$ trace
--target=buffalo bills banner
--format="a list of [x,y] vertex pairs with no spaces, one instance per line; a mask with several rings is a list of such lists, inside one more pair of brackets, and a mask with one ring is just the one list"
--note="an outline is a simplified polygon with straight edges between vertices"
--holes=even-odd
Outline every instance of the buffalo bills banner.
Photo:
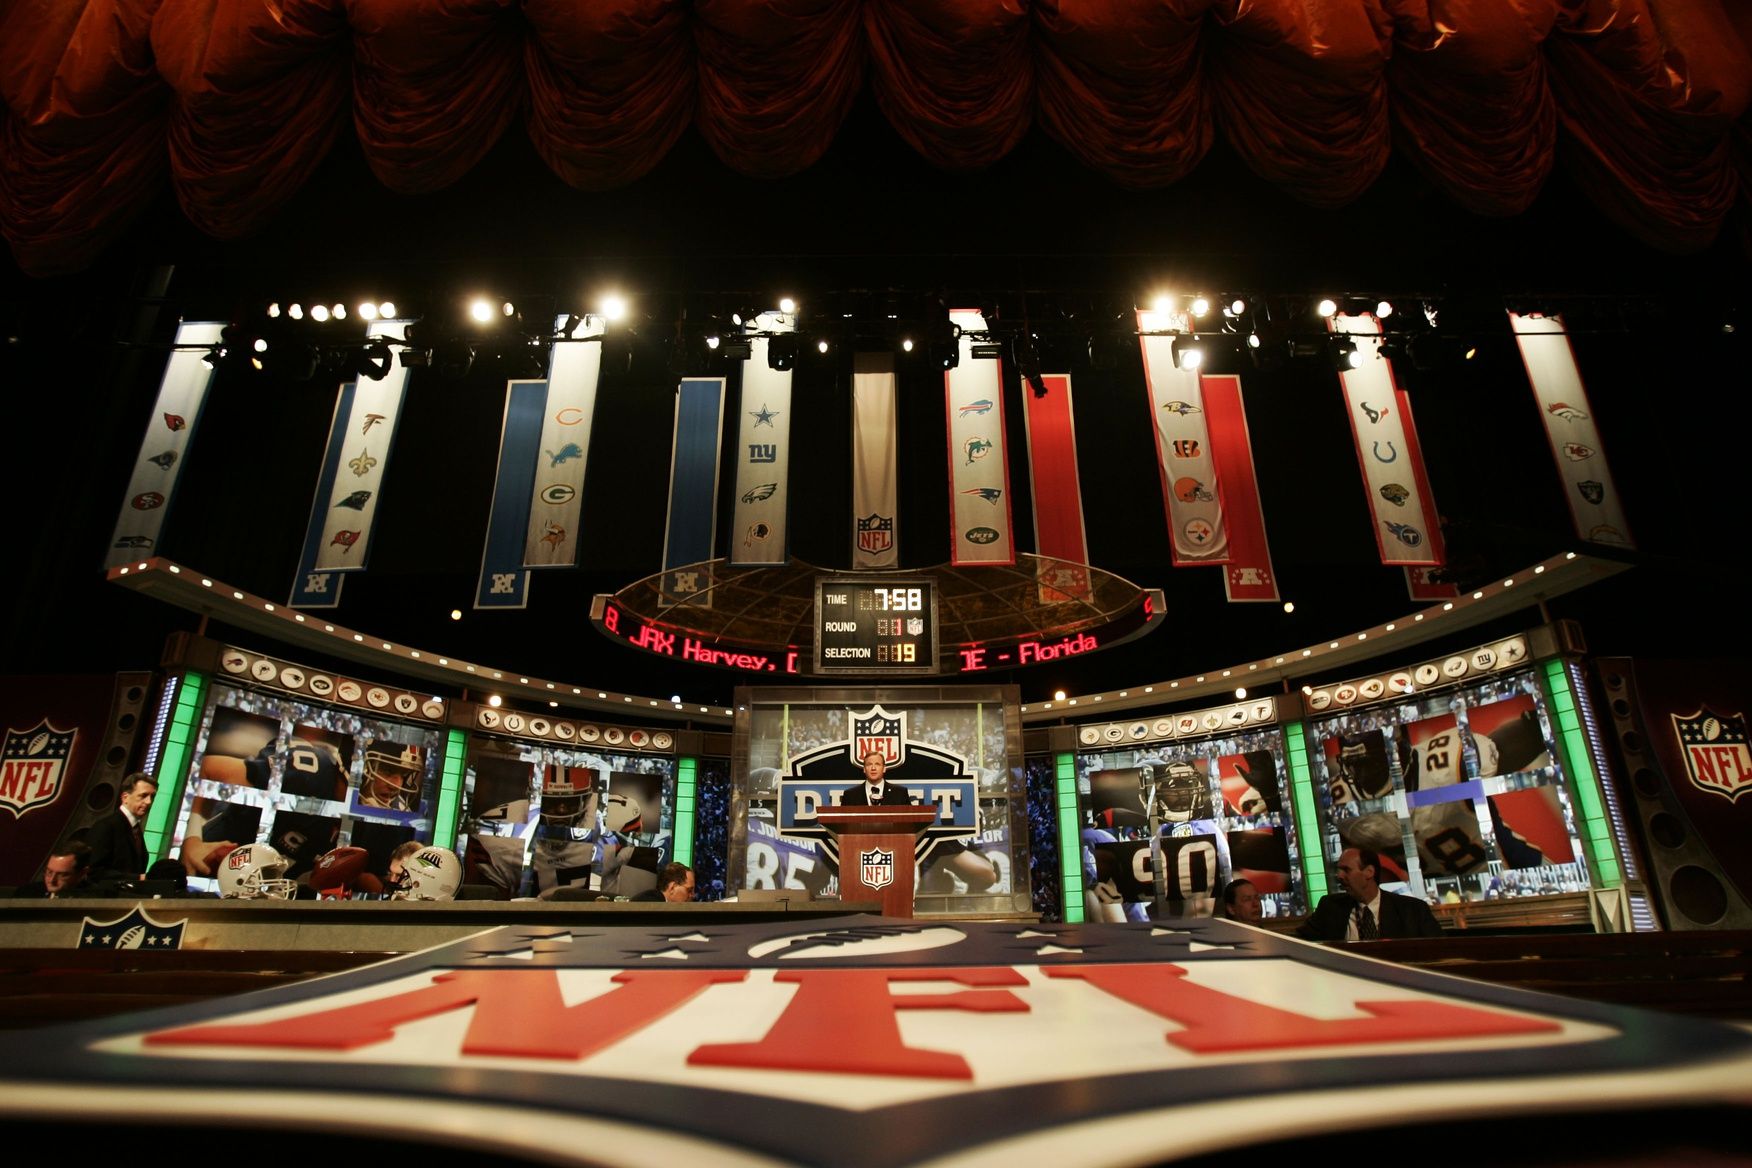
[[[751,356],[742,366],[737,464],[729,562],[735,565],[784,565],[788,557],[787,502],[792,383],[793,371],[771,369],[768,360],[769,337],[757,335],[750,340]],[[784,334],[795,331],[794,315],[767,311],[756,318],[752,332]]]
[[574,565],[582,520],[581,505],[600,371],[604,319],[596,315],[559,319],[556,329],[564,337],[552,345],[548,375],[539,409],[540,438],[533,450],[519,449],[519,457],[528,457],[533,474],[523,482],[529,501],[520,510],[525,520],[520,559],[525,568]]
[[1390,361],[1380,354],[1380,325],[1374,316],[1364,315],[1337,315],[1328,321],[1332,332],[1347,335],[1362,358],[1360,367],[1339,373],[1381,561],[1386,566],[1443,564],[1443,548],[1438,518],[1406,393],[1396,385]]
[[507,386],[498,465],[474,607],[478,609],[520,609],[526,605],[529,575],[525,569],[523,537],[531,504],[531,481],[539,477],[539,446],[544,430],[544,416],[550,417],[548,383],[540,381],[510,381]]
[[1044,375],[1045,395],[1024,393],[1024,418],[1031,476],[1036,553],[1042,558],[1038,594],[1042,604],[1090,599],[1092,592],[1076,450],[1071,377],[1067,374]]
[[718,471],[726,383],[724,378],[685,378],[678,384],[669,491],[669,509],[665,533],[662,594],[666,602],[711,607],[707,562],[714,559]]
[[1277,602],[1280,598],[1267,541],[1240,380],[1232,375],[1214,376],[1201,376],[1200,387],[1207,413],[1213,464],[1223,488],[1224,516],[1230,554],[1224,572],[1227,599],[1231,602],[1259,601]]
[[1176,567],[1228,563],[1230,555],[1227,527],[1198,373],[1179,367],[1173,333],[1187,331],[1189,321],[1183,314],[1141,311],[1137,315],[1147,391],[1155,437],[1173,561]]
[[1587,541],[1629,548],[1634,547],[1618,491],[1609,470],[1600,435],[1561,315],[1510,314],[1509,318],[1540,412],[1577,534]]
[[892,353],[857,353],[854,360],[852,460],[853,472],[853,567],[859,569],[893,568],[898,565],[898,515],[896,379]]
[[982,312],[957,308],[950,313],[951,321],[961,329],[959,365],[945,373],[945,406],[947,419],[951,515],[951,562],[955,565],[1015,563],[1002,390],[1002,361],[973,357],[974,335],[987,332]]

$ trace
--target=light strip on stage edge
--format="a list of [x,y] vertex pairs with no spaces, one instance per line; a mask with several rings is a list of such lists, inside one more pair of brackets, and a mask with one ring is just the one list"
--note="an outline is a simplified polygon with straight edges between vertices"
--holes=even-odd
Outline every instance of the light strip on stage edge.
[[691,867],[693,863],[693,848],[695,833],[697,777],[698,759],[688,756],[677,759],[673,849],[673,860]]
[[1640,881],[1641,877],[1617,793],[1616,783],[1611,772],[1611,755],[1607,752],[1591,703],[1585,677],[1579,663],[1572,660],[1565,663],[1565,672],[1591,757],[1599,765],[1599,784],[1610,828],[1617,845],[1617,855],[1627,881]]
[[1283,731],[1298,844],[1303,870],[1306,909],[1310,912],[1328,890],[1323,840],[1316,809],[1303,722],[1285,724]]
[[447,734],[446,747],[441,771],[439,796],[434,821],[434,841],[456,840],[458,831],[467,752],[468,736],[463,730],[450,729]]
[[1597,776],[1579,718],[1572,689],[1561,659],[1552,659],[1543,664],[1547,695],[1556,726],[1557,745],[1579,807],[1583,840],[1594,880],[1601,888],[1614,888],[1623,884],[1623,876],[1611,838],[1611,826],[1607,818]]
[[167,676],[161,684],[156,710],[150,730],[146,754],[141,768],[146,772],[157,776],[165,734],[177,695],[178,679],[174,676]]
[[1057,754],[1054,759],[1058,810],[1061,871],[1061,891],[1063,918],[1066,923],[1076,923],[1084,921],[1084,895],[1077,794],[1075,754],[1066,752]]
[[160,787],[143,833],[149,859],[160,856],[167,844],[173,818],[181,806],[183,789],[194,744],[207,678],[198,671],[188,671],[172,682],[176,689],[173,709],[160,753],[158,770],[152,772]]

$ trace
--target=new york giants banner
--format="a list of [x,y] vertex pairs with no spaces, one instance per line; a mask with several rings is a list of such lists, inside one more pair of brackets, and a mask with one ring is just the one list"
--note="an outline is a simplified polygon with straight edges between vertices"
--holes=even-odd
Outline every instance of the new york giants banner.
[[1361,367],[1339,374],[1382,563],[1388,565],[1442,565],[1443,549],[1437,514],[1407,397],[1394,380],[1391,363],[1380,354],[1380,325],[1372,315],[1338,315],[1329,320],[1330,331],[1349,335],[1363,359]]
[[183,347],[218,345],[224,325],[219,322],[184,322],[179,325],[175,342],[178,347],[170,355],[105,558],[105,570],[154,554],[162,529],[164,518],[173,502],[183,457],[195,431],[214,371],[203,359],[209,350]]
[[1510,314],[1509,318],[1540,410],[1577,534],[1588,541],[1628,548],[1635,547],[1604,452],[1602,442],[1561,315]]
[[710,582],[702,565],[714,558],[717,484],[725,389],[725,378],[686,378],[678,385],[667,522],[665,531],[662,593],[667,603],[687,603],[711,607]]
[[945,406],[947,419],[951,515],[951,561],[953,565],[1014,563],[1002,389],[1002,364],[996,359],[973,359],[971,333],[985,334],[986,323],[980,311],[959,309],[950,311],[950,320],[961,328],[959,365],[945,374]]
[[[507,385],[506,400],[496,478],[474,607],[478,609],[520,609],[526,605],[529,574],[524,565],[524,536],[531,504],[531,483],[539,477],[541,451],[538,445],[544,432],[544,418],[550,418],[548,384],[541,381],[510,381]],[[564,538],[564,529],[559,529],[558,541]]]
[[[778,565],[786,563],[788,551],[787,510],[792,371],[769,369],[767,336],[751,337],[751,357],[743,363],[741,382],[741,407],[734,509],[728,562],[735,565]],[[756,318],[753,330],[769,333],[789,333],[795,330],[793,315],[767,311]]]
[[1173,332],[1187,332],[1189,322],[1183,314],[1140,311],[1137,316],[1149,402],[1157,446],[1161,481],[1170,532],[1173,561],[1176,567],[1227,563],[1231,554],[1217,467],[1213,461],[1199,374],[1178,367]]
[[1267,541],[1239,377],[1205,375],[1199,381],[1207,416],[1213,464],[1223,488],[1224,516],[1230,555],[1224,571],[1227,600],[1231,602],[1253,601],[1278,602],[1280,598]]
[[522,537],[521,566],[532,568],[573,565],[581,527],[581,505],[600,371],[604,318],[592,315],[574,318],[564,340],[552,345],[548,378],[541,391],[539,443],[528,452],[532,474],[527,480],[526,527]]
[[853,472],[853,567],[859,569],[893,568],[898,564],[898,530],[896,378],[892,353],[857,353],[854,360],[852,460]]
[[1024,392],[1024,417],[1031,478],[1036,551],[1042,560],[1038,591],[1042,604],[1090,599],[1091,593],[1086,537],[1075,443],[1071,377],[1067,374],[1044,375],[1045,396]]

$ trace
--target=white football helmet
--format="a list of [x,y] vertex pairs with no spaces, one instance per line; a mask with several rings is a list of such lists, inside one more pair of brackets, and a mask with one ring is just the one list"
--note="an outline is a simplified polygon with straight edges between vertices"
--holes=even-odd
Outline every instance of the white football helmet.
[[418,806],[420,789],[424,776],[424,758],[420,746],[378,740],[372,742],[365,751],[360,799],[366,804],[396,810],[412,810]]
[[402,890],[395,894],[394,899],[410,900],[453,901],[462,882],[462,866],[454,851],[433,845],[423,848],[404,861],[404,877]]
[[218,877],[222,897],[248,899],[263,898],[292,899],[297,883],[285,877],[291,863],[269,844],[257,843],[239,846],[228,853],[220,863]]

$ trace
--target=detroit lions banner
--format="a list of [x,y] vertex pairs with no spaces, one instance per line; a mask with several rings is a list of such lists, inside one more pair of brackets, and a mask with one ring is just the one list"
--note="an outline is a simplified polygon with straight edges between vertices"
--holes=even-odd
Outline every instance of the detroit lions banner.
[[1010,505],[1002,389],[1002,361],[995,359],[975,359],[972,355],[973,338],[969,334],[987,332],[983,314],[976,310],[951,309],[950,320],[961,328],[959,365],[945,373],[945,401],[949,447],[952,565],[1015,563]]
[[509,381],[507,387],[499,457],[474,608],[479,609],[520,609],[526,606],[529,574],[525,569],[523,538],[531,505],[531,482],[539,477],[539,443],[545,430],[544,418],[550,418],[548,384],[541,381]]
[[1184,314],[1138,311],[1137,316],[1147,389],[1156,442],[1164,501],[1167,513],[1173,562],[1176,567],[1228,563],[1229,541],[1216,465],[1213,461],[1200,379],[1196,371],[1179,368],[1173,333],[1189,331],[1189,322]]
[[539,443],[528,452],[532,473],[525,485],[528,493],[522,548],[521,565],[532,568],[574,565],[581,523],[581,505],[600,371],[604,318],[592,315],[558,320],[556,326],[570,322],[563,338],[552,345],[547,380],[541,391]]
[[1041,559],[1038,592],[1041,603],[1058,603],[1091,599],[1091,583],[1075,441],[1071,377],[1067,374],[1044,375],[1045,396],[1024,392],[1024,419],[1031,477],[1036,552]]
[[177,329],[176,348],[170,355],[105,559],[105,570],[154,554],[166,515],[173,500],[183,457],[195,431],[214,371],[204,360],[210,347],[219,343],[224,325],[220,322],[182,322]]
[[1509,320],[1540,410],[1577,535],[1587,541],[1634,549],[1620,498],[1608,467],[1601,439],[1561,315],[1509,314]]
[[1331,332],[1348,335],[1363,359],[1360,367],[1339,374],[1381,559],[1386,566],[1443,564],[1443,548],[1437,515],[1411,413],[1408,396],[1395,383],[1390,362],[1380,352],[1380,325],[1372,315],[1338,315],[1328,320]]
[[892,353],[857,353],[854,358],[852,459],[853,473],[853,567],[857,569],[891,568],[898,565],[898,510],[896,378]]
[[1280,598],[1269,551],[1239,377],[1230,375],[1200,377],[1200,388],[1207,414],[1213,464],[1223,488],[1224,516],[1230,555],[1224,570],[1226,595],[1230,602],[1262,601],[1277,602]]
[[718,470],[726,379],[722,378],[687,378],[680,381],[677,391],[667,525],[665,530],[662,595],[667,603],[687,603],[702,607],[711,607],[710,581],[705,564],[714,558]]
[[[750,341],[751,357],[742,364],[738,454],[729,562],[734,565],[783,565],[788,559],[787,503],[792,370],[772,370],[768,363],[769,338],[755,335]],[[794,315],[765,311],[756,318],[752,332],[787,333],[795,331]]]

